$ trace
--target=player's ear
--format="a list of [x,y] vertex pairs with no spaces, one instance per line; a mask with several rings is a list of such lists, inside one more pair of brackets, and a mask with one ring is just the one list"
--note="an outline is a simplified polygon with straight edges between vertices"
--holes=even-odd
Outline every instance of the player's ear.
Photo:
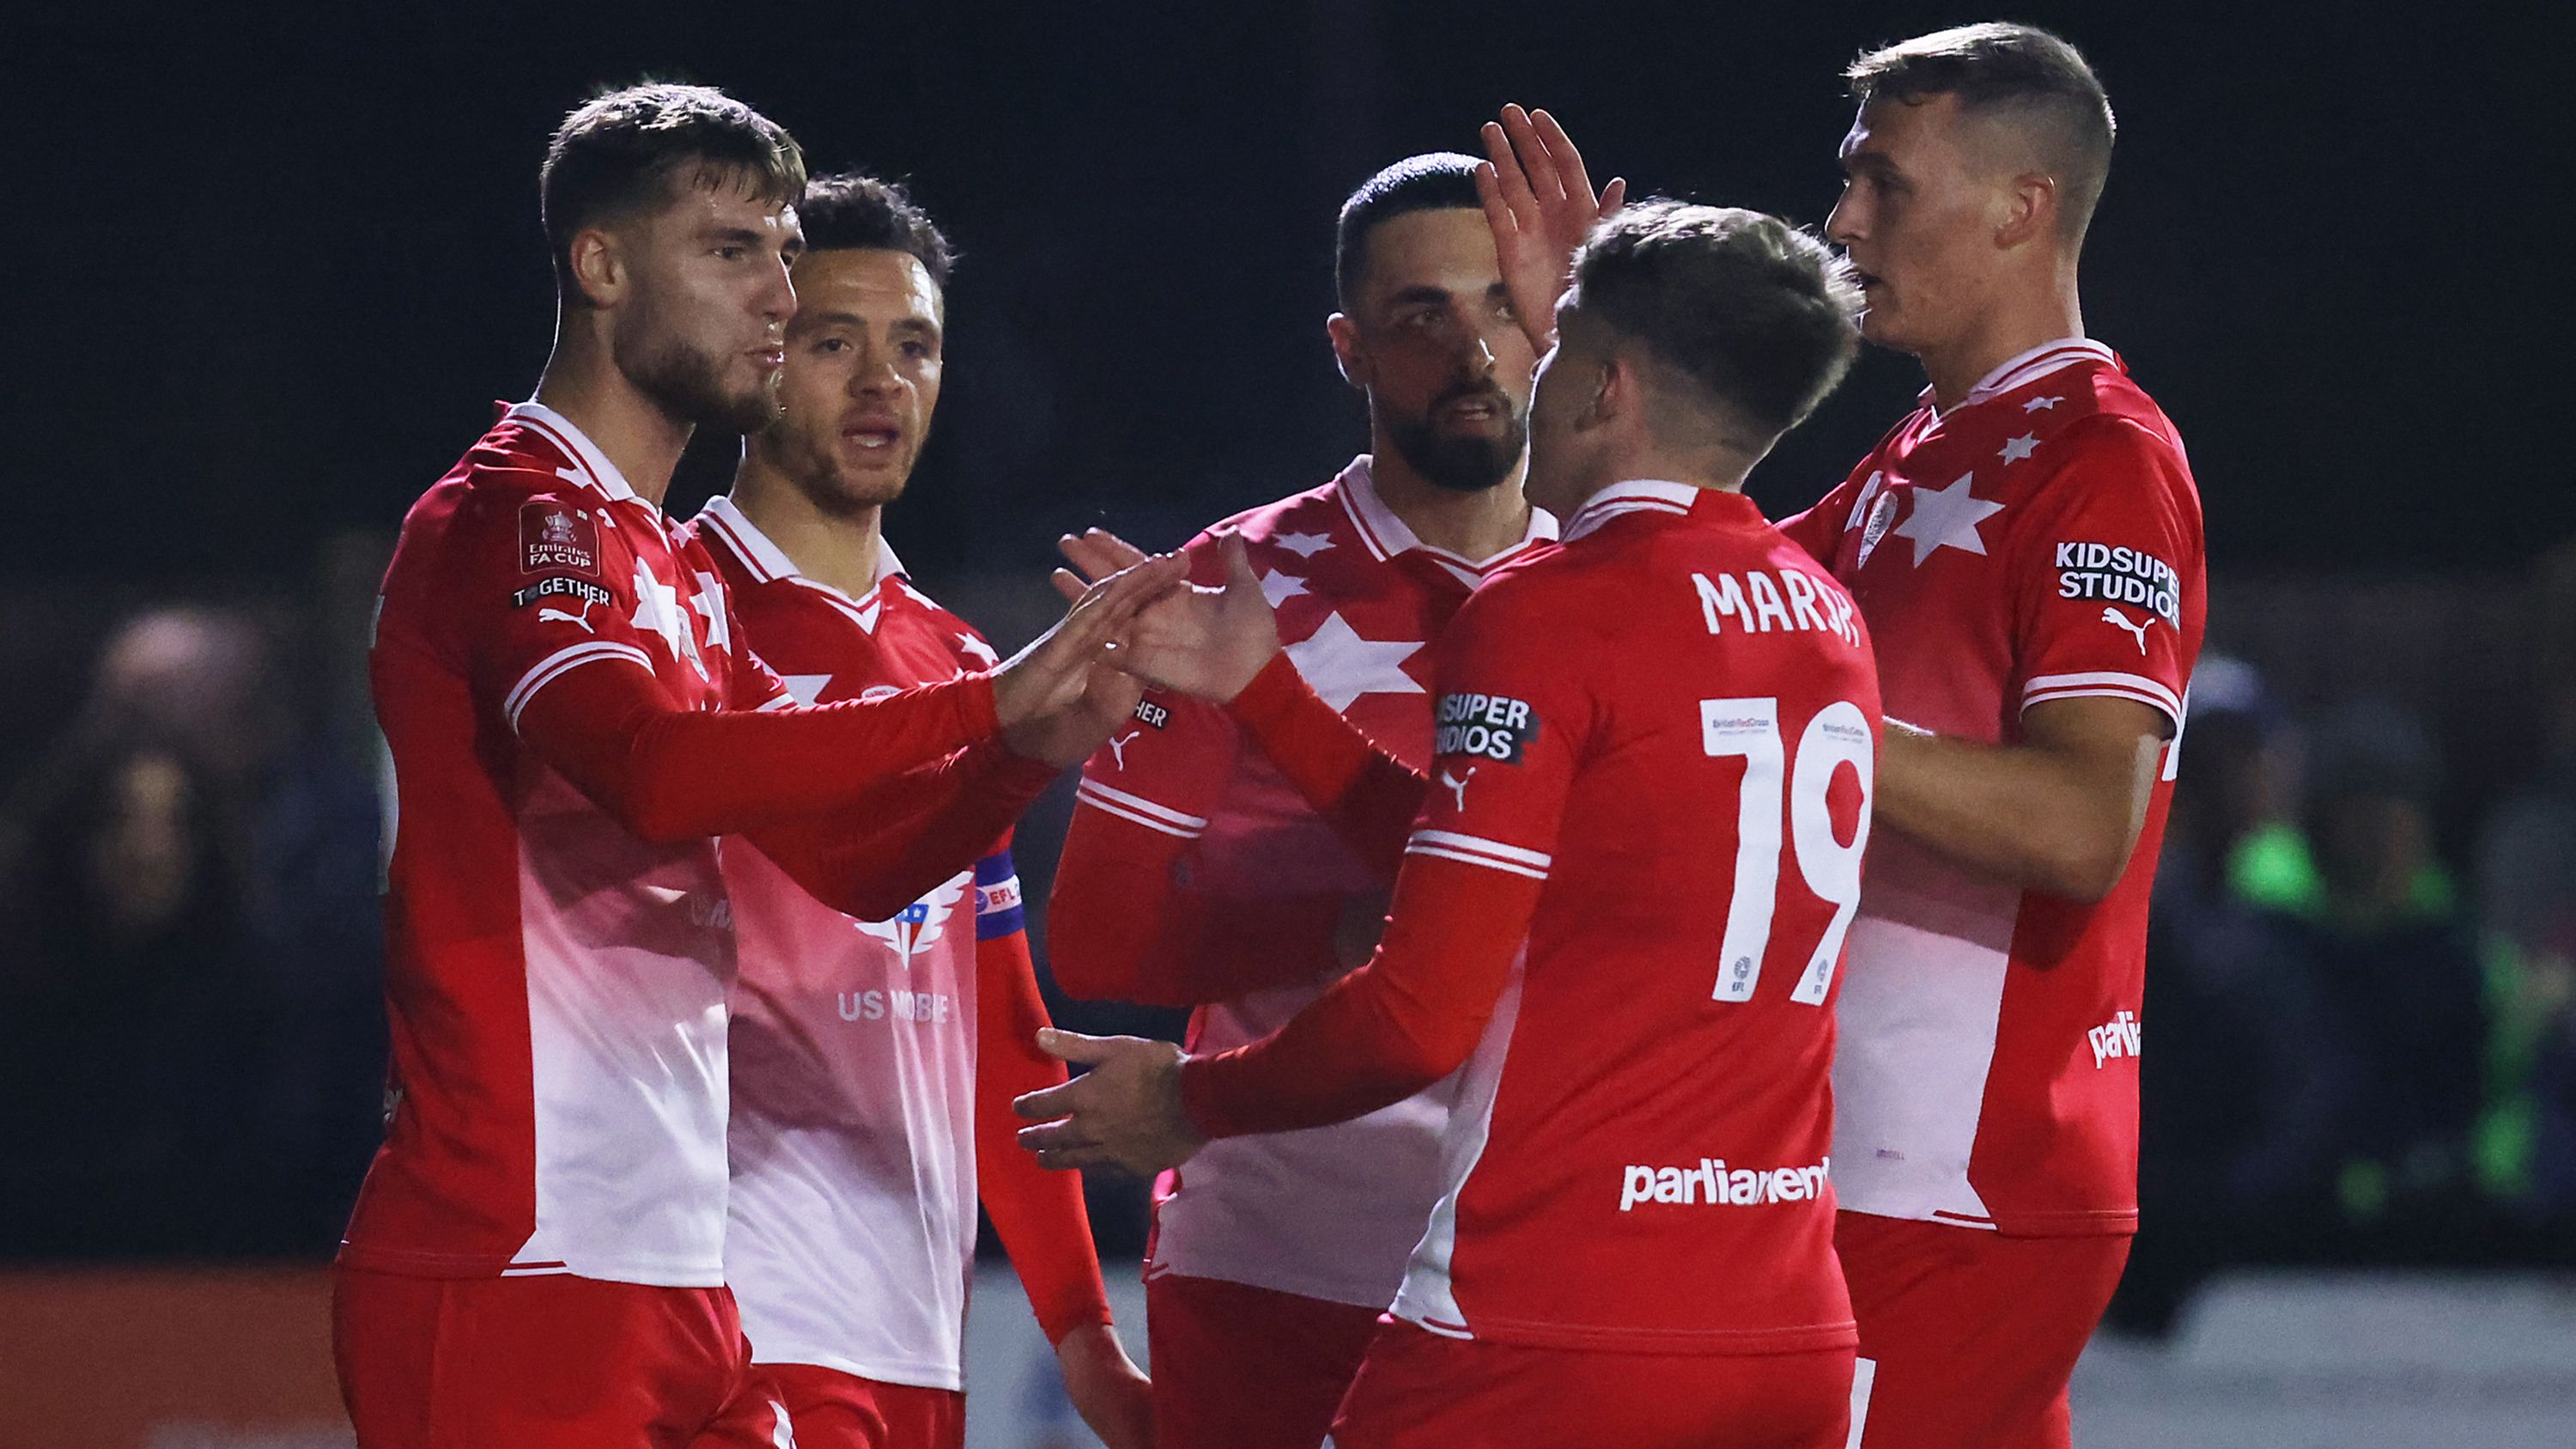
[[1329,316],[1326,322],[1328,337],[1334,353],[1338,370],[1346,383],[1355,389],[1365,390],[1372,382],[1372,373],[1354,323],[1344,313],[1336,312]]
[[627,274],[626,264],[614,235],[604,228],[590,227],[577,232],[568,246],[571,280],[583,303],[596,307],[615,305],[625,289]]
[[2012,178],[2003,194],[2001,219],[1994,234],[1998,250],[2010,250],[2054,234],[2057,220],[2059,194],[2056,179],[2044,173],[2026,173]]
[[1576,419],[1577,429],[1588,429],[1606,426],[1635,410],[1639,403],[1638,390],[1641,381],[1636,368],[1615,350],[1600,359],[1589,397]]

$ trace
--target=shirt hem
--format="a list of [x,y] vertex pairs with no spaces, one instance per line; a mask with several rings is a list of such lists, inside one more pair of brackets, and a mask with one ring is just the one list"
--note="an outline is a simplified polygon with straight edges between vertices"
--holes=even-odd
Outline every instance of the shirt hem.
[[1887,1212],[1852,1206],[1846,1202],[1837,1209],[1842,1213],[1904,1221],[1918,1221],[1995,1233],[2005,1237],[2133,1236],[2138,1232],[2139,1214],[2136,1209],[2015,1212],[2005,1211],[1983,1219],[1935,1211],[1913,1212]]
[[1399,1304],[1394,1316],[1425,1330],[1448,1337],[1532,1348],[1667,1355],[1758,1356],[1856,1348],[1859,1340],[1855,1320],[1769,1329],[1636,1329],[1496,1320],[1479,1314],[1466,1325],[1435,1321],[1418,1309]]
[[333,1259],[338,1266],[402,1276],[451,1279],[532,1277],[557,1274],[650,1287],[713,1288],[725,1286],[721,1264],[677,1264],[667,1261],[588,1261],[577,1263],[558,1261],[523,1261],[483,1254],[459,1254],[369,1247],[344,1241]]
[[944,1370],[936,1366],[872,1364],[863,1360],[788,1346],[772,1352],[755,1349],[751,1357],[754,1366],[791,1365],[817,1367],[877,1383],[950,1392],[963,1392],[962,1366],[952,1366]]

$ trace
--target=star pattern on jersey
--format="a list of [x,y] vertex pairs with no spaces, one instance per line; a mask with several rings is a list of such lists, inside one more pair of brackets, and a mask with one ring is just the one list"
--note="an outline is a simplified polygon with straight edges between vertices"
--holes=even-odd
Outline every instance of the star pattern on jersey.
[[691,598],[691,607],[706,620],[706,646],[711,649],[730,649],[730,641],[723,588],[719,577],[709,572],[695,571],[696,590]]
[[2000,452],[2003,462],[2008,465],[2014,462],[2028,459],[2035,453],[2037,440],[2034,433],[2007,440]]
[[1977,499],[1971,491],[1974,475],[1968,472],[1943,490],[1915,489],[1912,509],[1905,521],[1892,532],[1914,542],[1913,564],[1918,567],[1938,549],[1947,546],[1983,556],[1988,552],[1977,527],[1985,519],[2002,510],[2004,504]]
[[639,557],[635,564],[636,608],[630,622],[638,631],[659,634],[674,660],[693,660],[695,656],[694,642],[679,610],[677,590],[663,583]]
[[2054,407],[2065,400],[2062,396],[2037,397],[2027,401],[2023,405],[2026,413],[2042,411],[2053,411]]
[[1422,641],[1380,641],[1363,638],[1334,610],[1306,640],[1285,648],[1293,665],[1313,690],[1338,712],[1363,695],[1375,693],[1422,694],[1425,688],[1402,670],[1402,663],[1426,647]]
[[1300,558],[1311,559],[1315,554],[1332,549],[1336,545],[1329,535],[1303,533],[1283,534],[1271,540],[1277,547],[1296,553]]
[[1260,587],[1265,600],[1275,610],[1284,600],[1307,592],[1305,582],[1301,578],[1274,571],[1260,577]]
[[999,655],[988,643],[972,634],[961,632],[955,635],[961,652],[988,669],[999,664]]
[[792,674],[780,676],[781,683],[791,697],[800,705],[810,707],[817,704],[821,694],[829,685],[834,675],[826,674]]

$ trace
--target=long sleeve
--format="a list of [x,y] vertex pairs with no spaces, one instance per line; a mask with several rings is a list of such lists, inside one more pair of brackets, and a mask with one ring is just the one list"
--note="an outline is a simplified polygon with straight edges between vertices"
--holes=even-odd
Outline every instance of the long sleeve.
[[600,659],[542,682],[517,709],[517,731],[535,753],[636,835],[655,842],[752,831],[852,804],[903,776],[993,734],[994,720],[990,680],[980,675],[906,691],[881,700],[762,711],[694,711],[670,705],[646,669],[619,659]]
[[986,742],[889,781],[836,810],[750,830],[745,837],[817,899],[861,920],[883,920],[925,895],[1000,840],[1058,773],[1052,766],[1020,758],[996,742]]
[[1008,852],[999,852],[978,864],[977,1037],[975,1131],[979,1193],[1048,1340],[1054,1344],[1078,1328],[1112,1321],[1078,1175],[1046,1170],[1016,1144],[1018,1121],[1009,1108],[1014,1097],[1065,1082],[1065,1067],[1035,1047],[1036,1031],[1050,1024],[1037,986],[1020,907],[1017,878]]

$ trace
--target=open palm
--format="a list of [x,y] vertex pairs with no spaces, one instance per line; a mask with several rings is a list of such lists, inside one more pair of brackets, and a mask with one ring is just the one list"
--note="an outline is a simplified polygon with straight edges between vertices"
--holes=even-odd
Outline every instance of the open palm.
[[[1219,544],[1227,573],[1222,587],[1188,586],[1169,592],[1137,611],[1109,657],[1117,666],[1154,687],[1219,703],[1230,702],[1281,649],[1276,623],[1240,537],[1229,535]],[[1071,595],[1081,590],[1081,579],[1115,575],[1146,555],[1109,532],[1096,530],[1060,539],[1060,548],[1079,574],[1060,569],[1057,584]]]

